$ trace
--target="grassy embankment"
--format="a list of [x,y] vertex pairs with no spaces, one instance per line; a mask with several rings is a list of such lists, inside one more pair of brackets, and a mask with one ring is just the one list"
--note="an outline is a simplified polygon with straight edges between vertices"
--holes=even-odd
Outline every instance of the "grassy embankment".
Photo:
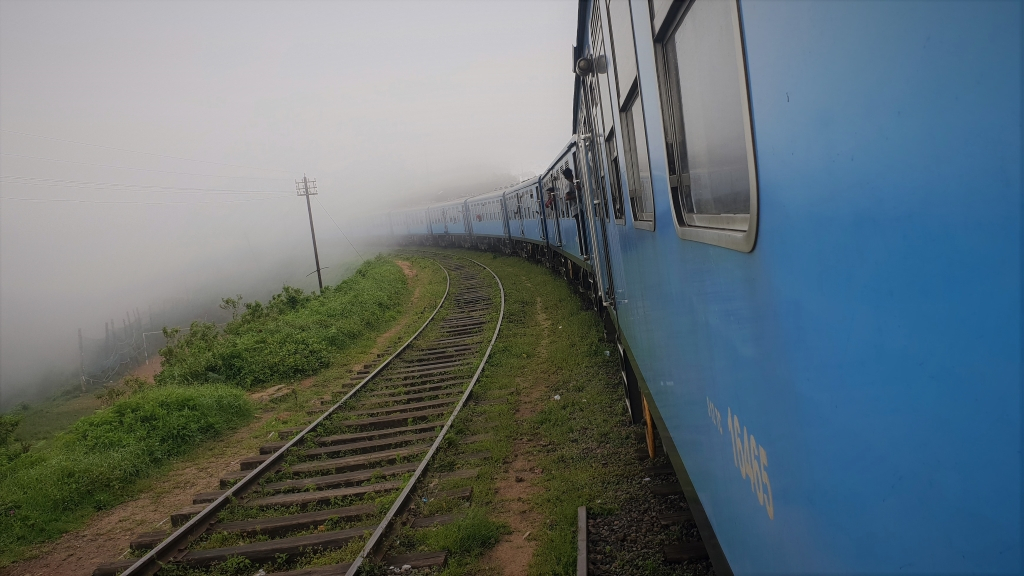
[[[0,440],[0,567],[25,556],[33,544],[49,540],[80,526],[95,511],[111,507],[138,492],[144,481],[194,450],[199,445],[251,420],[256,410],[244,391],[321,373],[309,388],[281,399],[264,410],[286,411],[269,425],[279,427],[301,418],[304,411],[288,416],[292,404],[298,406],[326,388],[349,368],[347,364],[374,348],[376,338],[404,314],[415,320],[436,304],[424,303],[413,311],[409,307],[412,290],[400,268],[390,260],[379,258],[365,263],[353,276],[318,297],[287,288],[266,304],[225,301],[238,313],[222,333],[209,324],[195,323],[187,334],[171,332],[163,369],[155,385],[136,387],[123,395],[107,395],[113,405],[75,422],[71,427],[25,453],[7,443],[14,431],[7,426]],[[425,285],[426,301],[437,292],[437,272],[424,263],[418,282]],[[396,338],[409,331],[408,325],[392,336]]]
[[[439,454],[433,471],[453,469],[460,457],[487,450],[491,456],[472,463],[482,471],[475,479],[440,481],[435,490],[473,486],[473,501],[462,520],[433,529],[406,531],[398,542],[400,551],[447,549],[451,553],[443,576],[495,573],[495,569],[518,571],[517,559],[529,575],[569,575],[576,573],[577,507],[586,505],[591,514],[613,514],[622,503],[623,487],[638,477],[641,464],[636,455],[635,429],[628,426],[614,346],[605,341],[598,315],[584,309],[579,298],[563,280],[541,267],[518,258],[459,251],[491,267],[502,280],[506,291],[506,314],[501,333],[473,396],[483,404],[468,405]],[[465,445],[459,439],[490,433],[491,438]],[[432,511],[428,501],[422,515],[449,511]],[[497,545],[504,549],[489,556],[487,552]]]

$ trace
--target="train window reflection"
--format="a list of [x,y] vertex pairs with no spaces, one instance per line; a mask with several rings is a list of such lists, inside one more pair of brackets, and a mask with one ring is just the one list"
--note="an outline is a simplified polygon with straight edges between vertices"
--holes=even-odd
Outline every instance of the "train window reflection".
[[695,0],[660,47],[659,72],[663,78],[662,98],[672,200],[677,228],[692,227],[730,230],[743,232],[750,229],[751,212],[756,186],[745,73],[736,2]]
[[608,0],[610,39],[614,56],[615,72],[620,103],[625,99],[637,76],[637,67],[629,0]]
[[622,114],[623,142],[627,149],[627,170],[630,204],[634,222],[639,228],[651,229],[654,219],[653,192],[643,109],[641,98],[637,94],[627,110]]

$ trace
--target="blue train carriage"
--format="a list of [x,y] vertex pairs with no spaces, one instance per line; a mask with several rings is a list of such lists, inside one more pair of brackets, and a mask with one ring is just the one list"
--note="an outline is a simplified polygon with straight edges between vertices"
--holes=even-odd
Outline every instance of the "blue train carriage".
[[540,178],[544,212],[545,233],[556,267],[569,277],[575,278],[581,271],[590,269],[589,233],[587,227],[587,212],[583,202],[582,186],[576,175],[576,143],[575,139],[568,144]]
[[[582,0],[579,15],[574,129],[587,157],[595,159],[583,183],[608,210],[595,261],[607,263],[612,291],[608,300],[622,343],[625,378],[650,406],[718,573],[1021,573],[1021,3],[1017,2],[863,2],[745,2],[706,0]],[[562,216],[548,238],[566,254],[573,254]]]
[[540,258],[547,248],[547,239],[544,221],[544,202],[541,190],[541,177],[535,177],[508,188],[503,193],[508,219],[508,233],[511,241],[510,250],[523,257]]
[[468,219],[474,245],[482,249],[501,249],[507,252],[508,228],[505,207],[502,192],[499,190],[472,197],[465,201]]
[[434,242],[442,246],[468,246],[470,242],[470,230],[465,200],[455,200],[428,208],[428,213],[430,225],[430,229]]

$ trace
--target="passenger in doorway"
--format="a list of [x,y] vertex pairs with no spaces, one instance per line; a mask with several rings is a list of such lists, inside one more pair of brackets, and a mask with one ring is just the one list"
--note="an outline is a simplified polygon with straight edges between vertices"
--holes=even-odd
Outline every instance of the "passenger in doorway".
[[567,210],[576,223],[577,230],[581,253],[584,257],[588,255],[589,241],[586,228],[583,223],[582,216],[579,205],[579,199],[582,194],[580,183],[575,179],[572,169],[567,166],[562,169],[562,176],[569,184],[569,189],[565,195]]

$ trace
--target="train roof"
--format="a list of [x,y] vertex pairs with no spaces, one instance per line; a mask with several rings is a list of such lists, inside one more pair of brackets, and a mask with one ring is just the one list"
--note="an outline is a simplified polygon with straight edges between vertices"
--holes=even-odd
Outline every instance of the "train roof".
[[576,141],[574,136],[559,152],[554,161],[544,170],[544,174],[551,172],[563,159],[572,149],[576,147]]

